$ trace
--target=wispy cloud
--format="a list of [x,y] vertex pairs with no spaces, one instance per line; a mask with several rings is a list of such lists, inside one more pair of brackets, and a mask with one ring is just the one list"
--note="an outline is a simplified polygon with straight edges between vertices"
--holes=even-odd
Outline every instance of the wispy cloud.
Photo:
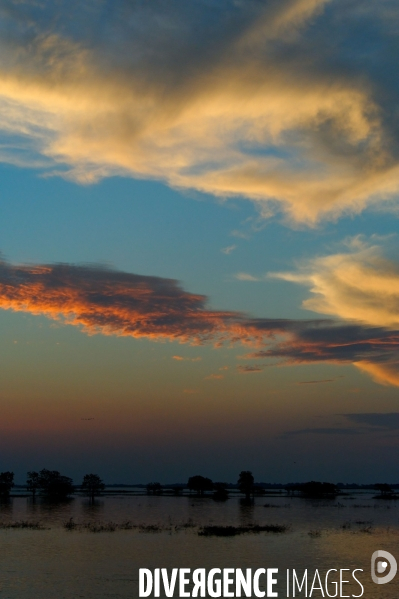
[[263,367],[259,365],[238,365],[236,368],[239,373],[242,374],[248,374],[262,372],[264,368],[265,367]]
[[205,376],[205,380],[220,380],[224,379],[224,375],[218,374],[212,374],[206,377]]
[[335,381],[337,379],[323,379],[321,380],[316,380],[300,381],[296,384],[300,385],[319,384],[330,383]]
[[[348,436],[367,434],[368,436],[373,433],[377,434],[382,432],[386,435],[387,433],[399,430],[399,413],[395,412],[393,413],[365,413],[343,414],[339,415],[344,419],[342,426],[323,427],[315,428],[308,428],[286,431],[282,435],[282,437],[292,436],[313,435],[350,435]],[[348,422],[354,424],[348,427]]]
[[398,91],[394,82],[397,69],[399,8],[392,0],[355,0],[343,3],[326,0],[235,1],[223,0],[217,4],[203,0],[171,3],[112,0],[72,3],[66,0],[23,3],[5,0],[0,7],[0,27],[7,32],[0,40],[0,127],[9,147],[3,147],[0,159],[18,163],[18,155],[33,166],[44,160],[64,176],[86,183],[114,174],[160,179],[177,188],[192,188],[223,197],[234,196],[251,198],[265,217],[282,210],[291,220],[312,225],[322,219],[362,210],[369,205],[377,206],[393,198],[399,189],[399,142]]
[[248,240],[250,236],[249,235],[249,234],[242,231],[236,230],[232,230],[234,231],[231,231],[230,235],[237,238],[242,239]]
[[253,282],[257,282],[261,281],[261,279],[252,275],[248,273],[243,272],[237,273],[235,273],[234,278],[240,281]]
[[171,358],[177,361],[184,361],[197,362],[202,360],[202,358],[200,357],[191,358],[189,357],[184,357],[177,355],[175,355]]
[[369,427],[375,427],[381,429],[399,430],[399,412],[394,412],[392,413],[362,413],[342,414],[345,418],[357,424],[361,425],[365,425]]
[[307,428],[295,430],[286,431],[280,436],[284,437],[299,436],[312,434],[321,435],[348,435],[350,436],[362,434],[364,431],[356,427],[322,427],[318,428]]
[[399,342],[399,330],[388,330],[384,328],[370,327],[352,324],[340,324],[333,322],[323,324],[319,322],[299,324],[300,320],[287,339],[279,342],[269,349],[258,351],[247,356],[255,359],[264,358],[281,358],[293,364],[299,364],[323,362],[336,363],[352,363],[366,367],[367,364],[374,364],[383,368],[388,364],[397,367]]
[[238,246],[234,245],[231,245],[221,249],[221,252],[227,255],[231,254],[236,248]]

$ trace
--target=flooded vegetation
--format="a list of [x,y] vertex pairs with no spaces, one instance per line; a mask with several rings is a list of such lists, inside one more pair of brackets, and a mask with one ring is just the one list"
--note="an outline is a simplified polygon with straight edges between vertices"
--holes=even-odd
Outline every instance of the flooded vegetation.
[[[91,502],[90,497],[76,494],[68,500],[55,502],[43,497],[12,497],[0,503],[0,535],[3,549],[2,568],[8,574],[2,578],[2,592],[7,599],[29,599],[33,596],[48,599],[60,596],[70,599],[82,596],[86,599],[105,599],[110,596],[120,599],[138,596],[138,569],[143,567],[188,568],[245,567],[308,568],[317,563],[320,571],[333,567],[352,565],[364,569],[363,581],[367,589],[371,554],[377,546],[395,552],[399,538],[399,503],[373,500],[374,490],[342,496],[334,500],[294,495],[288,503],[285,493],[267,497],[256,495],[248,501],[238,493],[231,491],[228,501],[213,501],[211,496],[147,493],[140,488],[129,494],[102,495]],[[375,599],[396,599],[395,586],[385,596],[371,595]]]
[[282,533],[287,531],[289,527],[284,525],[269,524],[271,525],[236,526],[208,526],[202,527],[198,533],[201,536],[234,536],[243,534],[267,532],[268,533]]

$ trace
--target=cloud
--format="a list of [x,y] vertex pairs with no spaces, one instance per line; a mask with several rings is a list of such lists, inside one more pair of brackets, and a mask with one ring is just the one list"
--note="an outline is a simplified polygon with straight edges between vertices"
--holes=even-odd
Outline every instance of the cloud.
[[[340,414],[346,421],[344,426],[336,427],[309,428],[287,431],[282,434],[282,437],[313,434],[328,435],[356,435],[378,433],[384,432],[385,436],[390,431],[395,431],[399,430],[399,413],[396,412],[392,413],[370,413]],[[347,426],[347,421],[354,424],[356,426]]]
[[399,428],[399,412],[394,412],[392,413],[363,413],[347,414],[343,414],[344,417],[357,424],[366,425],[369,427],[374,427],[383,429],[398,430]]
[[382,363],[374,363],[371,361],[360,361],[355,364],[356,367],[370,375],[373,380],[378,383],[387,386],[395,386],[399,387],[399,359],[386,364]]
[[[377,383],[399,386],[399,358],[397,351],[399,320],[399,264],[384,257],[382,250],[378,245],[368,244],[359,237],[349,241],[347,251],[311,260],[301,265],[296,273],[277,273],[270,276],[308,286],[313,296],[303,302],[303,307],[314,312],[335,317],[354,324],[329,329],[322,347],[318,347],[317,339],[309,337],[309,343],[303,345],[305,360],[312,355],[316,360],[318,355],[326,359],[326,354],[335,355],[336,360],[351,356],[356,367],[369,374]],[[296,354],[296,349],[292,347],[290,351]]]
[[[324,319],[295,320],[266,318],[252,318],[240,312],[213,310],[209,307],[205,296],[187,292],[174,280],[128,273],[99,266],[62,264],[42,265],[13,265],[3,261],[0,265],[0,308],[40,315],[78,327],[88,334],[118,335],[195,344],[210,343],[217,347],[224,343],[251,346],[254,351],[245,357],[258,360],[262,358],[278,360],[282,364],[332,363],[337,364],[353,364],[367,372],[380,383],[398,385],[399,361],[399,330],[354,323],[345,323]],[[258,365],[241,367],[244,372],[254,372]],[[223,375],[213,374],[208,378],[223,378]],[[175,355],[174,359],[179,360],[183,356]]]
[[178,356],[180,355],[175,355],[171,358],[177,361],[186,361],[195,362],[200,361],[203,359],[200,357],[193,358]]
[[359,212],[369,205],[379,206],[394,197],[399,188],[399,117],[396,109],[399,91],[396,81],[399,9],[393,0],[353,0],[343,3],[326,0],[248,0],[244,3],[233,0],[164,3],[160,0],[143,3],[138,0],[88,0],[72,4],[66,0],[23,3],[5,0],[0,7],[0,29],[7,33],[0,38],[0,129],[3,139],[0,160],[39,166],[86,184],[114,174],[161,180],[176,188],[191,188],[222,197],[237,196],[251,199],[265,217],[282,210],[289,220],[313,225],[320,220]]
[[337,379],[325,379],[323,380],[317,380],[301,381],[296,384],[300,385],[317,384],[320,384],[333,382]]
[[234,245],[231,245],[227,247],[221,249],[221,252],[227,255],[228,255],[233,252],[236,248],[238,246]]
[[251,332],[250,322],[241,314],[207,309],[205,296],[185,292],[174,280],[132,274],[95,266],[77,266],[65,264],[25,266],[14,266],[2,261],[0,265],[0,308],[45,315],[50,318],[81,327],[86,332],[92,334],[96,333],[175,340],[192,343],[248,341],[265,335],[254,327]]
[[224,379],[224,375],[218,374],[212,374],[206,377],[205,376],[205,380],[220,380]]
[[370,325],[397,328],[399,324],[399,264],[384,258],[381,249],[378,245],[369,245],[359,238],[355,238],[349,242],[349,251],[314,259],[302,265],[297,273],[278,273],[271,276],[308,286],[313,296],[303,302],[303,307],[314,312],[338,317],[345,320],[356,321]]
[[241,272],[234,275],[235,278],[240,281],[253,282],[259,282],[261,279],[254,276],[248,273],[242,272]]
[[286,340],[281,340],[273,346],[267,349],[258,351],[248,356],[255,359],[264,358],[282,358],[292,364],[299,364],[323,362],[361,365],[369,363],[377,364],[383,367],[387,362],[392,363],[397,361],[399,344],[399,331],[381,328],[333,322],[326,324],[316,322],[297,321]]
[[[174,340],[190,344],[209,343],[219,345],[225,342],[259,346],[264,344],[276,335],[289,335],[296,330],[322,321],[294,321],[286,319],[262,319],[252,318],[240,312],[213,310],[207,306],[207,298],[203,295],[188,293],[175,280],[123,272],[97,265],[49,264],[23,265],[13,265],[5,261],[0,261],[0,308],[40,315],[71,325],[78,326],[86,333]],[[173,359],[180,360],[182,356],[176,355]]]
[[365,432],[356,427],[326,427],[322,428],[309,428],[287,431],[285,431],[280,437],[287,437],[305,435],[313,434],[324,435],[356,435]]
[[242,231],[236,230],[232,230],[230,234],[232,236],[237,238],[242,239],[248,240],[250,236],[249,235],[249,234]]
[[236,368],[239,373],[242,374],[246,374],[262,372],[263,371],[263,367],[258,365],[238,365]]

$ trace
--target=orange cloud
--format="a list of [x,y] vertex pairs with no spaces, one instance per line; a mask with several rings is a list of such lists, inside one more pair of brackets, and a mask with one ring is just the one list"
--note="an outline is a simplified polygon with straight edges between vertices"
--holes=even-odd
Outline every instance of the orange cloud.
[[240,374],[248,374],[261,372],[263,371],[263,367],[258,365],[238,365],[237,368],[236,366],[237,370]]
[[[242,314],[207,309],[205,297],[184,291],[174,280],[136,275],[98,267],[76,266],[64,264],[31,266],[12,266],[2,261],[0,265],[0,308],[29,312],[80,327],[87,333],[175,340],[194,344],[209,341],[217,344],[224,342],[258,342],[268,332],[258,331]],[[185,359],[176,355],[174,359]]]
[[374,363],[370,361],[361,361],[354,364],[356,367],[370,375],[374,381],[385,386],[389,385],[399,387],[399,362],[387,363],[388,364]]
[[[287,364],[301,364],[323,362],[352,364],[368,372],[376,380],[396,385],[399,380],[396,374],[399,362],[399,330],[388,328],[324,320],[300,320],[251,318],[241,313],[208,309],[205,296],[188,293],[174,280],[131,274],[101,267],[67,265],[69,264],[17,266],[0,262],[0,308],[40,315],[78,327],[88,334],[116,335],[175,341],[192,344],[211,343],[215,345],[238,343],[258,347],[248,358],[278,359]],[[261,366],[238,366],[238,372],[258,372]],[[223,379],[223,374],[211,374],[207,379]],[[182,356],[174,355],[175,360],[185,360]]]

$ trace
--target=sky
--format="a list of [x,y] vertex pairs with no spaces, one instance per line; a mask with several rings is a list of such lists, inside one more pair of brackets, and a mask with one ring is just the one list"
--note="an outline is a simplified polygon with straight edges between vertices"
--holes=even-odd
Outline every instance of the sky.
[[252,470],[256,481],[276,483],[324,479],[333,482],[398,482],[399,380],[399,85],[397,67],[399,48],[399,9],[396,1],[348,0],[88,0],[3,0],[0,7],[0,336],[1,371],[0,470],[12,470],[21,484],[28,470],[55,469],[79,482],[85,473],[96,472],[108,483],[184,482],[197,473],[217,481],[236,482],[240,470]]

